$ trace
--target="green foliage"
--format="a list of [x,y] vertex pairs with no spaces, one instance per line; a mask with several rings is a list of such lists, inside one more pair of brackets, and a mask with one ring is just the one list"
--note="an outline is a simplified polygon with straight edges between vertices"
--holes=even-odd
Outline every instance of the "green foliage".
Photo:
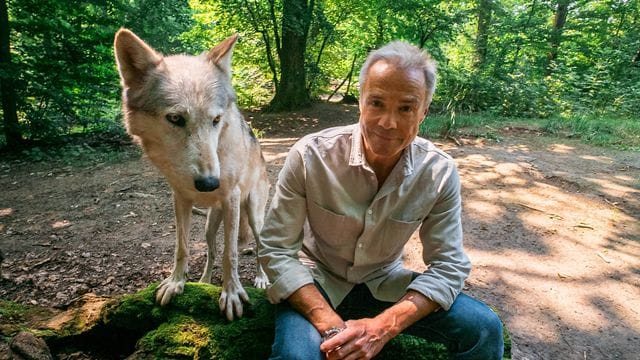
[[578,138],[585,142],[600,146],[605,146],[628,150],[640,151],[640,121],[634,118],[611,117],[605,116],[578,116],[576,117],[554,117],[547,120],[541,127],[545,131],[551,134],[572,138]]
[[421,125],[419,135],[428,138],[442,138],[462,136],[484,138],[500,142],[504,132],[508,133],[511,128],[528,129],[532,132],[538,132],[560,137],[579,139],[586,143],[628,150],[640,151],[640,122],[637,118],[614,116],[553,116],[546,119],[514,117],[508,117],[484,113],[480,114],[466,114],[458,115],[454,112],[450,115],[429,115]]
[[[552,28],[557,2],[511,0],[487,2],[402,0],[382,1],[327,0],[308,2],[314,4],[306,46],[307,89],[312,96],[321,97],[336,90],[343,95],[358,95],[357,82],[359,69],[369,51],[391,40],[403,39],[428,50],[439,63],[439,82],[432,109],[435,114],[460,114],[477,112],[506,117],[633,118],[640,110],[640,1],[569,1],[567,20],[561,30]],[[185,52],[194,54],[205,51],[236,31],[242,36],[234,51],[234,83],[241,107],[259,108],[270,102],[282,76],[281,68],[283,0],[256,1],[252,0],[109,0],[100,2],[84,0],[64,1],[9,0],[13,68],[2,70],[4,75],[14,77],[18,100],[18,115],[23,136],[28,139],[49,139],[78,132],[109,131],[120,126],[119,85],[112,52],[113,34],[121,26],[130,28],[157,49],[166,53]],[[480,63],[478,59],[478,36],[486,43]],[[594,135],[585,137],[595,142],[612,143]],[[606,132],[607,127],[590,129]],[[552,49],[558,54],[550,58]]]

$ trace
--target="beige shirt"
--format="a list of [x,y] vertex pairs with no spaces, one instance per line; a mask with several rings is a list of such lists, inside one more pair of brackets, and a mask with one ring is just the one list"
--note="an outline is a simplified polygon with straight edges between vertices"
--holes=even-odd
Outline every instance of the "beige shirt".
[[[462,248],[460,182],[454,161],[430,142],[418,137],[406,148],[395,167],[379,190],[376,175],[367,163],[364,155],[361,132],[359,124],[333,128],[303,137],[293,146],[280,173],[275,192],[261,235],[262,243],[259,249],[259,259],[272,284],[267,292],[270,302],[277,303],[285,299],[302,286],[317,281],[327,293],[333,306],[338,306],[355,284],[365,283],[378,300],[396,302],[410,289],[420,292],[448,310],[462,288],[470,269],[470,263]],[[412,281],[412,271],[403,268],[402,257],[403,247],[418,227],[423,249],[423,258],[428,269]]]

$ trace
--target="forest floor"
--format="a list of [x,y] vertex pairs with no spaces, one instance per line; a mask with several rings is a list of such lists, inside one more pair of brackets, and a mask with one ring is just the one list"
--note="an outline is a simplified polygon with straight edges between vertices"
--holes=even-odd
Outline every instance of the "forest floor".
[[[515,344],[514,359],[637,359],[640,352],[640,154],[589,146],[572,139],[548,137],[533,128],[513,127],[500,129],[497,141],[460,135],[455,141],[434,141],[455,158],[460,171],[463,191],[465,246],[474,266],[464,290],[495,308],[510,331]],[[0,298],[28,304],[62,308],[87,291],[106,296],[131,293],[167,276],[171,272],[175,233],[170,187],[134,146],[126,146],[120,161],[93,162],[86,166],[66,165],[61,162],[32,162],[0,159],[0,249],[5,256],[0,268]],[[306,111],[282,115],[247,113],[255,128],[263,130],[262,144],[272,185],[290,146],[302,135],[318,129],[357,121],[357,107],[319,104]],[[205,260],[204,216],[195,216],[190,245],[192,282],[198,280]],[[406,247],[406,266],[422,270],[420,244],[414,236]],[[250,285],[255,272],[254,255],[242,255],[239,263],[243,284]],[[220,283],[219,260],[213,281]]]

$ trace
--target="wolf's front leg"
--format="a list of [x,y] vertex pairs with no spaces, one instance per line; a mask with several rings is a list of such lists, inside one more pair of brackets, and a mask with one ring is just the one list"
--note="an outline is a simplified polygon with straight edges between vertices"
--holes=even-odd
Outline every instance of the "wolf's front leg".
[[240,189],[235,189],[229,196],[227,203],[223,205],[224,213],[224,234],[225,242],[222,265],[223,267],[223,287],[219,302],[220,309],[226,316],[229,321],[233,320],[235,316],[242,317],[243,313],[243,301],[248,303],[249,297],[240,282],[237,268],[238,262],[238,241],[240,217]]
[[223,216],[223,212],[222,208],[218,206],[214,206],[208,210],[206,225],[206,232],[205,236],[207,244],[207,255],[205,269],[200,279],[200,282],[207,283],[211,283],[212,275],[214,267],[216,251],[216,235]]
[[170,276],[162,281],[156,291],[156,302],[163,306],[169,303],[174,296],[183,292],[185,282],[188,271],[188,259],[189,255],[188,242],[190,230],[192,202],[185,199],[174,191],[174,205],[176,224],[176,244],[173,270]]

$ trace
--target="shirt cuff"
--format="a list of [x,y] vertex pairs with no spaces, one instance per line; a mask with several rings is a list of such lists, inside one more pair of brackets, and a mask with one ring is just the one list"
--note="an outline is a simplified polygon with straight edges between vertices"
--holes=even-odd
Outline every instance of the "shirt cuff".
[[308,269],[304,267],[297,267],[290,270],[280,276],[267,290],[267,296],[269,301],[273,304],[277,304],[286,299],[297,290],[307,284],[314,283],[314,279]]
[[415,278],[407,288],[407,290],[413,290],[422,294],[426,297],[437,303],[445,310],[449,310],[456,298],[459,292],[449,287],[440,287],[434,286],[435,280],[426,275],[420,275]]

